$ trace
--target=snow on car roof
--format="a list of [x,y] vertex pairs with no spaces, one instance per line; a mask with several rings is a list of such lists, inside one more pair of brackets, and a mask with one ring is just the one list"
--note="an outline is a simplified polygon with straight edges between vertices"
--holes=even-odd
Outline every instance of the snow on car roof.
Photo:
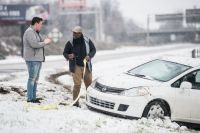
[[176,56],[178,57],[174,56],[169,56],[165,57],[162,57],[158,59],[169,61],[174,62],[185,65],[193,67],[200,66],[200,58],[194,58],[188,57],[184,57]]

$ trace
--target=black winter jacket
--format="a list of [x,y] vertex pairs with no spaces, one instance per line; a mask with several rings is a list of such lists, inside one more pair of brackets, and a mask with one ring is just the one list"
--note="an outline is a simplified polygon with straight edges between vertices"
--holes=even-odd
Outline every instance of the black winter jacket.
[[[83,41],[80,41],[83,43],[80,45],[74,44],[74,42],[77,42],[73,39],[72,41],[68,41],[65,46],[63,53],[63,55],[67,61],[68,59],[69,61],[69,66],[70,72],[74,73],[75,69],[75,65],[79,65],[82,66],[81,64],[77,64],[76,59],[77,61],[76,57],[77,59],[77,53],[80,53],[80,51],[77,51],[79,48],[76,48],[80,46],[81,47],[81,45],[84,46],[84,49],[83,48],[83,47],[81,48],[79,49],[83,50],[85,50],[85,51],[81,52],[84,54],[80,54],[78,55],[85,56],[83,55],[87,56],[86,51],[85,44],[84,37],[82,37]],[[95,53],[96,53],[96,49],[92,41],[89,38],[89,51],[88,55],[90,58],[91,59],[94,57]],[[92,71],[92,66],[91,61],[87,63],[87,68],[91,68],[89,69],[88,69],[91,73]],[[68,54],[72,54],[72,52],[75,56],[75,59],[71,60],[70,61],[68,57]],[[86,57],[80,57],[83,63],[83,59]],[[70,43],[73,42],[73,45]],[[80,60],[79,58],[78,62]]]

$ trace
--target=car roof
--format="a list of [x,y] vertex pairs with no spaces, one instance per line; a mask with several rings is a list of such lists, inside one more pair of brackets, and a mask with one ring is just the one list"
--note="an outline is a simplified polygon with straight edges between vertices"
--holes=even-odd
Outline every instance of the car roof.
[[200,66],[200,58],[195,58],[187,57],[173,56],[168,56],[159,58],[160,60],[164,60],[177,63],[189,66],[194,67]]

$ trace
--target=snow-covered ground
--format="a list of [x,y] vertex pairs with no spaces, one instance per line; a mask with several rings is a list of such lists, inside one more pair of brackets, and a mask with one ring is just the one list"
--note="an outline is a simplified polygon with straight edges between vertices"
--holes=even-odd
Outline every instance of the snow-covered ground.
[[[20,72],[7,75],[0,75],[0,86],[5,92],[4,94],[0,93],[0,133],[111,133],[109,132],[118,133],[145,133],[182,133],[199,132],[194,130],[189,129],[184,126],[180,126],[176,123],[172,122],[168,119],[162,120],[159,119],[155,120],[143,118],[138,120],[132,120],[114,117],[100,113],[88,110],[85,104],[85,88],[82,84],[80,104],[81,102],[81,108],[58,105],[60,103],[64,103],[67,101],[71,102],[72,96],[71,92],[73,83],[70,75],[61,76],[57,79],[60,85],[49,82],[50,75],[69,70],[61,65],[61,69],[57,70],[42,68],[37,93],[38,97],[43,98],[41,106],[34,104],[30,105],[26,103],[26,92],[27,72]],[[192,48],[178,49],[174,48],[182,44],[176,44],[178,45],[160,46],[156,48],[158,50],[164,47],[172,47],[173,50],[169,52],[163,52],[160,54],[155,54],[140,56],[129,57],[125,58],[98,62],[93,65],[93,79],[106,75],[110,75],[128,70],[142,63],[154,58],[158,58],[164,56],[190,57]],[[98,52],[97,55],[116,54],[126,52],[132,52],[140,50],[150,49],[146,47],[129,47],[127,48],[123,48],[111,51],[106,51]],[[15,62],[22,62],[22,59],[15,57],[15,61],[13,58],[0,62],[0,64]],[[36,107],[46,106],[44,105],[54,105],[55,108],[47,110]],[[47,57],[51,60],[64,58],[61,56],[54,56],[52,57]],[[197,45],[193,46],[197,48]]]

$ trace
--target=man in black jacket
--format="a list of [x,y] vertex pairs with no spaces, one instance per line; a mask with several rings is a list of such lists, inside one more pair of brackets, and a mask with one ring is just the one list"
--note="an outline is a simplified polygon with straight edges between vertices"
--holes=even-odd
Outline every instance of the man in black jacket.
[[[73,100],[75,100],[80,92],[81,82],[82,84],[82,78],[83,80],[87,90],[88,86],[92,83],[92,67],[91,60],[94,56],[96,52],[96,49],[92,41],[88,38],[82,34],[82,28],[79,26],[75,26],[72,31],[73,33],[73,39],[67,42],[67,43],[65,46],[65,48],[63,54],[66,59],[69,60],[69,68],[71,73],[72,71],[72,75],[74,84],[73,91]],[[84,58],[87,62],[86,65],[85,74],[84,72]],[[79,106],[79,102],[77,101],[75,104],[75,106]]]

